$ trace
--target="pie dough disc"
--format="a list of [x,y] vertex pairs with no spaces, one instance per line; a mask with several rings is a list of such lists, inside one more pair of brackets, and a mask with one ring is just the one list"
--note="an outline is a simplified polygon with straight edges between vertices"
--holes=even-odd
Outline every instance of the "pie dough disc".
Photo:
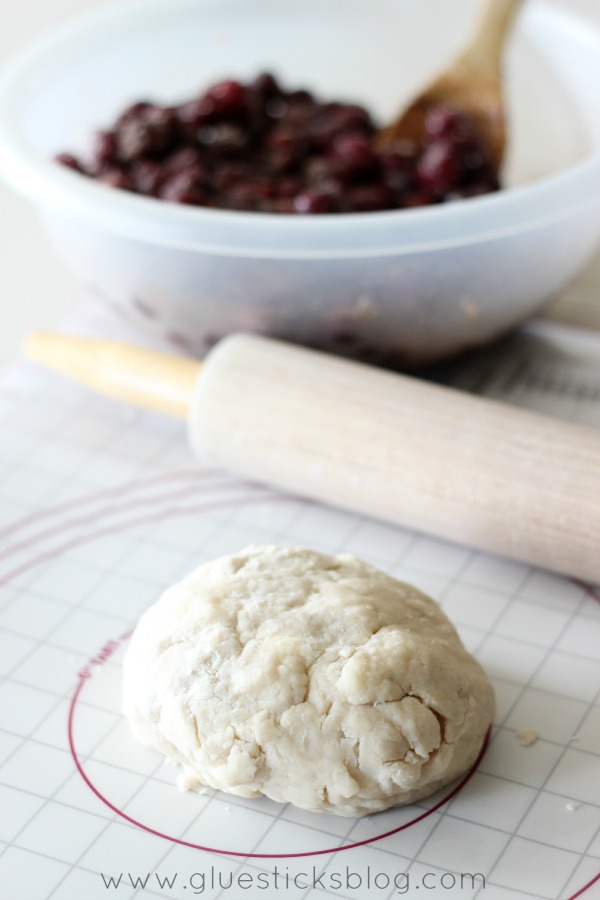
[[137,738],[183,767],[183,785],[195,788],[210,787],[245,797],[264,796],[314,811],[357,817],[420,799],[456,778],[474,763],[495,711],[492,685],[480,665],[464,648],[456,631],[436,602],[417,589],[350,555],[330,556],[307,549],[272,546],[254,546],[203,565],[170,589],[141,617],[124,660],[124,711]]

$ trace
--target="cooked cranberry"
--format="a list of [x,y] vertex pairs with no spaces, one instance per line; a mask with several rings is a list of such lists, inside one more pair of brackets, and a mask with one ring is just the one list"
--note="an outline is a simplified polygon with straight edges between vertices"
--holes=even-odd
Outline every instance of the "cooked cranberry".
[[431,109],[428,113],[425,120],[425,133],[431,137],[450,137],[458,134],[466,130],[466,122],[464,116],[452,107],[441,105]]
[[227,193],[230,188],[241,180],[248,178],[248,168],[244,163],[236,161],[226,160],[219,163],[213,168],[211,178],[211,187],[217,192],[221,194]]
[[240,121],[245,129],[252,144],[260,145],[265,134],[269,129],[273,120],[270,118],[265,108],[267,103],[276,102],[276,100],[264,102],[256,93],[248,92],[246,111],[245,115]]
[[175,117],[171,110],[157,107],[150,107],[145,109],[138,115],[127,118],[116,130],[115,135],[118,157],[125,162],[130,162],[141,156],[159,156],[170,149],[174,135]]
[[266,137],[265,146],[269,149],[295,149],[301,146],[303,139],[301,135],[299,136],[296,131],[289,127],[282,124],[274,127]]
[[149,141],[148,129],[144,123],[138,119],[131,119],[124,122],[119,127],[117,131],[117,148],[119,158],[124,161],[130,161],[147,152]]
[[323,148],[328,148],[336,136],[349,132],[360,133],[370,136],[374,130],[368,113],[355,105],[333,103],[319,106],[310,124],[310,137],[316,145]]
[[209,126],[205,126],[198,131],[198,140],[200,145],[208,149],[215,154],[223,156],[234,156],[244,152],[248,148],[250,139],[247,131],[238,125],[226,122]]
[[303,187],[302,182],[298,177],[283,176],[277,184],[277,193],[279,198],[286,198],[293,197],[301,192]]
[[319,155],[315,155],[308,159],[303,169],[305,182],[310,185],[314,185],[324,180],[340,174],[339,167],[334,159]]
[[242,210],[257,210],[261,208],[264,202],[270,200],[273,196],[273,187],[268,182],[260,181],[240,181],[232,185],[226,196],[226,204],[227,208]]
[[133,187],[138,193],[156,196],[162,183],[166,176],[165,167],[156,161],[145,159],[141,159],[133,162],[130,167],[129,174]]
[[485,153],[480,143],[474,139],[469,137],[465,137],[453,142],[453,148],[455,153],[459,158],[462,169],[468,173],[479,171],[485,162]]
[[469,187],[477,187],[479,193],[493,192],[499,190],[500,184],[496,169],[488,163],[482,166],[472,178],[469,183]]
[[167,107],[153,106],[144,113],[143,117],[146,122],[154,131],[161,141],[161,150],[164,150],[168,142],[175,136],[176,124],[176,114],[174,109]]
[[326,196],[329,202],[332,211],[342,211],[344,204],[344,200],[346,193],[347,185],[338,178],[330,177],[322,180],[309,187],[309,191],[319,195]]
[[286,101],[286,108],[280,119],[284,126],[292,129],[298,132],[302,131],[305,138],[308,136],[304,133],[310,125],[314,114],[314,105],[301,101],[296,102]]
[[414,186],[414,174],[406,169],[389,169],[384,172],[384,180],[386,185],[393,193],[396,199],[398,205],[402,205],[402,201],[404,197]]
[[189,146],[184,146],[180,149],[175,150],[166,156],[162,164],[166,174],[174,174],[202,162],[202,156],[198,148]]
[[283,213],[289,214],[296,213],[296,209],[294,207],[293,199],[286,197],[277,197],[269,200],[265,200],[262,206],[262,210],[266,212]]
[[344,209],[349,212],[355,212],[374,211],[388,209],[392,206],[393,198],[391,190],[384,185],[380,184],[373,184],[369,185],[359,185],[348,188],[345,196]]
[[304,89],[303,89],[285,93],[285,97],[289,105],[299,105],[306,106],[314,104],[312,93]]
[[271,177],[286,176],[296,170],[298,165],[298,161],[301,154],[298,154],[295,148],[288,149],[282,148],[281,149],[275,148],[268,153],[265,157],[261,169],[264,174]]
[[288,104],[282,97],[276,96],[267,100],[264,105],[264,110],[268,117],[272,119],[282,119],[288,110]]
[[203,205],[207,199],[207,195],[203,188],[203,184],[193,172],[188,171],[184,171],[170,176],[160,187],[160,196],[164,199],[183,204],[196,205]]
[[232,80],[225,80],[213,86],[210,90],[208,95],[213,101],[216,115],[227,117],[231,115],[236,115],[244,112],[246,97],[246,88],[236,81]]
[[185,103],[177,107],[175,112],[176,118],[180,125],[183,126],[184,133],[189,133],[193,138],[195,135],[195,130],[199,127],[214,120],[215,116],[215,101],[210,97],[205,96]]
[[281,96],[281,89],[274,76],[270,73],[265,72],[258,75],[250,85],[250,88],[265,98],[271,98]]
[[92,153],[93,167],[95,172],[101,172],[111,165],[115,163],[117,155],[117,146],[114,133],[111,131],[97,131],[94,137]]
[[332,211],[332,201],[328,194],[318,192],[314,191],[306,191],[299,194],[293,198],[293,204],[294,210],[298,213],[327,213]]
[[363,109],[355,105],[346,104],[333,107],[329,114],[331,123],[338,133],[346,131],[363,131],[368,133],[374,130],[369,114]]
[[117,119],[115,125],[117,127],[124,122],[132,119],[133,118],[137,118],[153,105],[155,105],[147,101],[137,101],[124,109]]
[[368,137],[359,133],[350,133],[337,136],[333,141],[330,151],[334,159],[341,163],[348,171],[358,171],[372,168],[376,162],[376,154],[371,142]]
[[434,201],[434,196],[424,190],[414,189],[407,193],[404,198],[404,206],[407,208],[413,208],[431,205]]
[[420,185],[434,195],[442,195],[448,192],[457,181],[460,173],[460,161],[455,152],[452,144],[440,139],[426,147],[417,164],[417,174]]
[[[295,165],[300,165],[305,158],[309,150],[309,145],[303,132],[282,124],[274,127],[267,135],[264,142],[265,156],[265,162],[267,170],[278,172],[287,172]],[[277,165],[272,165],[275,160]]]
[[420,148],[413,142],[405,140],[397,141],[392,150],[386,150],[381,153],[379,159],[383,171],[387,173],[400,171],[405,172],[414,173],[415,166],[417,158],[420,152]]
[[79,172],[83,172],[84,170],[80,162],[72,155],[68,153],[60,153],[55,155],[54,160],[61,165]]
[[370,113],[364,108],[356,104],[344,104],[340,109],[339,116],[342,123],[345,119],[346,124],[354,128],[359,127],[363,127],[374,132],[375,127]]

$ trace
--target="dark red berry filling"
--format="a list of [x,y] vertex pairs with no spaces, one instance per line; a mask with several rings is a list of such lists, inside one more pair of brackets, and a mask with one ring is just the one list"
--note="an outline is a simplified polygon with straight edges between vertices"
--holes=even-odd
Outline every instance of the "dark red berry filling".
[[499,190],[499,177],[464,115],[444,105],[430,111],[421,144],[400,141],[392,150],[380,151],[375,144],[376,127],[368,112],[358,105],[336,102],[321,102],[306,90],[285,91],[271,74],[263,73],[247,85],[231,79],[214,85],[202,95],[172,108],[141,100],[123,111],[112,127],[95,133],[90,160],[85,162],[68,153],[59,154],[55,161],[112,186],[178,203],[236,210],[304,214],[377,211],[428,205]]

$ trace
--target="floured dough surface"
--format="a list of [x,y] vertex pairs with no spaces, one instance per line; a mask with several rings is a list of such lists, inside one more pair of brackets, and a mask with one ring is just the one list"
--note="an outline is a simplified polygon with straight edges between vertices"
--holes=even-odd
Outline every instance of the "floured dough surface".
[[310,810],[357,816],[415,801],[456,778],[475,761],[492,718],[494,703],[492,686],[481,667],[463,647],[457,633],[437,604],[415,588],[350,555],[331,556],[304,549],[260,545],[203,565],[169,590],[141,617],[124,661],[124,709],[136,738],[183,766],[187,786],[204,785],[246,797],[263,795]]

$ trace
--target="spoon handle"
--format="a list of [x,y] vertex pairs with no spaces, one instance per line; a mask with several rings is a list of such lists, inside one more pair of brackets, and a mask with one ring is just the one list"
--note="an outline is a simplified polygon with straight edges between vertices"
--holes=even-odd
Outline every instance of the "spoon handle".
[[502,53],[507,34],[511,26],[515,15],[521,4],[522,0],[484,0],[479,19],[470,40],[461,57],[462,61],[482,74],[496,80],[500,76]]

